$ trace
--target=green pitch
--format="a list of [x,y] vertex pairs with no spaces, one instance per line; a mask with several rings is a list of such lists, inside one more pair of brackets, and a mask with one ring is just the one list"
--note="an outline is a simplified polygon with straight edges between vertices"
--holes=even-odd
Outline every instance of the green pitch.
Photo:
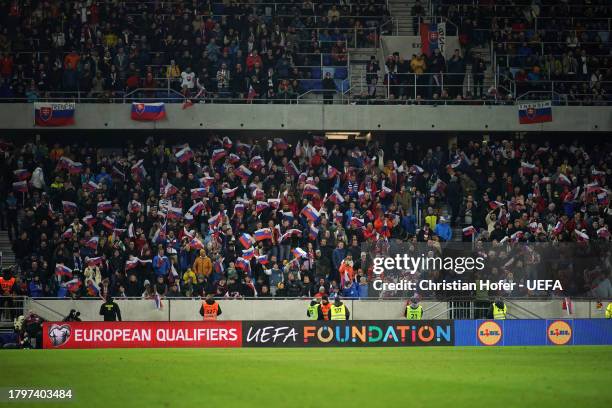
[[9,404],[15,406],[111,408],[118,407],[302,407],[468,407],[472,408],[501,407],[612,407],[610,387],[612,376],[612,347],[576,347],[486,347],[311,349],[141,349],[85,350],[22,350],[0,351],[0,387],[43,387],[72,388],[76,399],[71,403],[31,403]]

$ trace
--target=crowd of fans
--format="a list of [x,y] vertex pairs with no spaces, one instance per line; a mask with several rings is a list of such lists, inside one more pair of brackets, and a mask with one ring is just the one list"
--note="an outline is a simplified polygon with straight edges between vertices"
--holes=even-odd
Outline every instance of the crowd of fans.
[[[591,1],[573,0],[561,2],[551,0],[531,1],[451,2],[443,0],[435,2],[435,14],[445,16],[459,27],[460,42],[468,51],[474,47],[485,46],[492,41],[496,58],[495,62],[501,74],[516,83],[516,96],[530,92],[530,99],[554,99],[572,104],[591,105],[604,105],[610,102],[612,89],[612,65],[610,41],[612,6],[605,0]],[[554,87],[549,81],[555,81]]]
[[284,1],[277,5],[272,2],[241,2],[237,1],[107,2],[89,0],[85,1],[25,2],[13,1],[0,3],[0,98],[27,98],[30,102],[42,98],[76,95],[111,100],[139,89],[148,89],[132,96],[142,97],[168,97],[169,93],[154,90],[170,88],[188,97],[250,99],[291,99],[308,89],[322,89],[323,67],[328,67],[338,82],[347,79],[347,46],[356,47],[376,43],[379,30],[388,16],[384,0],[339,1]]
[[[2,271],[4,294],[63,297],[127,296],[154,299],[211,294],[222,297],[309,297],[327,295],[352,297],[381,296],[373,287],[372,258],[389,253],[390,243],[427,245],[435,255],[448,254],[455,240],[466,251],[480,251],[491,260],[479,278],[528,279],[537,276],[564,280],[564,291],[554,294],[595,296],[610,287],[610,251],[600,253],[580,270],[570,251],[563,251],[564,262],[538,269],[525,266],[539,263],[528,246],[537,243],[564,244],[583,249],[608,244],[611,217],[608,186],[611,175],[609,147],[573,143],[569,145],[530,144],[524,141],[470,142],[459,147],[427,149],[409,142],[384,147],[375,141],[364,144],[332,144],[321,137],[293,141],[211,137],[201,145],[172,144],[152,138],[115,149],[59,144],[2,142],[2,228],[8,229],[17,264]],[[476,279],[480,276],[443,271],[428,272],[433,280]],[[552,294],[530,291],[522,295]]]

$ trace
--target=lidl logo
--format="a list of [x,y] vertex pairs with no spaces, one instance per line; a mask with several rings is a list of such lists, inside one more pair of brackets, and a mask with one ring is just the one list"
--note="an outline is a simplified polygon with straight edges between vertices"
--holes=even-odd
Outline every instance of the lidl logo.
[[547,333],[548,338],[551,343],[555,345],[564,345],[569,343],[572,337],[572,330],[570,325],[565,321],[558,320],[553,322],[548,326]]
[[494,321],[486,321],[481,323],[477,330],[477,336],[480,343],[486,346],[491,346],[495,345],[499,343],[502,337],[502,330],[499,324]]

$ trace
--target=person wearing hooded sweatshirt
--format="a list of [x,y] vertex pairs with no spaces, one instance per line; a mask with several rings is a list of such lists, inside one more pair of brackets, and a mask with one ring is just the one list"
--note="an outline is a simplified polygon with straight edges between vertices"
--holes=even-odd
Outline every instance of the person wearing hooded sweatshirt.
[[439,236],[441,240],[446,241],[450,241],[452,237],[452,231],[450,227],[446,218],[446,217],[442,216],[439,220],[439,223],[435,226],[434,233]]
[[492,316],[494,320],[505,320],[507,315],[507,306],[500,297],[497,297],[492,305]]
[[107,296],[106,300],[101,306],[99,314],[103,316],[105,321],[122,321],[121,313],[118,305],[113,300],[112,296]]
[[337,296],[330,310],[331,320],[349,320],[350,314],[348,308],[344,305],[339,296]]
[[214,299],[212,294],[208,294],[202,304],[199,312],[205,321],[212,320],[217,320],[217,318],[222,312],[220,307],[218,303]]

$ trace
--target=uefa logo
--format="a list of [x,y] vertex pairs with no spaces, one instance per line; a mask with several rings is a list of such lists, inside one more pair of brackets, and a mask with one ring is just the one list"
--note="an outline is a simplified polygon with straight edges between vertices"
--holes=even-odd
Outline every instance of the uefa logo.
[[481,323],[477,330],[477,335],[478,339],[482,345],[488,346],[492,346],[497,345],[500,341],[502,337],[502,330],[499,324],[494,321],[486,321]]
[[58,325],[54,324],[49,328],[48,332],[48,336],[51,343],[54,347],[58,347],[63,345],[69,340],[71,333],[70,326],[66,325]]
[[571,327],[567,322],[560,320],[552,322],[547,329],[547,336],[550,342],[555,345],[563,345],[567,344],[571,341],[572,335],[572,331]]

